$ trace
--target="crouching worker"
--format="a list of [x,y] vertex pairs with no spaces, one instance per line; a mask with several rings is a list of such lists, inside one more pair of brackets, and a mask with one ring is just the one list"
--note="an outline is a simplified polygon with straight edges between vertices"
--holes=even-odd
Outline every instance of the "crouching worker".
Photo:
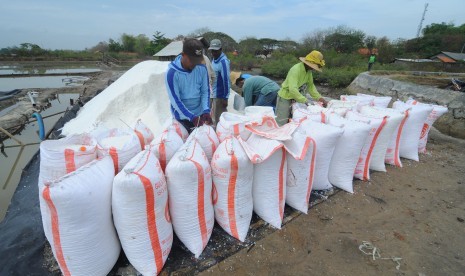
[[322,53],[314,50],[305,57],[300,57],[300,62],[291,67],[284,82],[283,83],[278,93],[276,111],[276,122],[281,126],[287,123],[291,115],[291,105],[293,101],[308,104],[309,100],[307,97],[308,93],[312,100],[318,101],[325,107],[327,103],[326,100],[320,95],[315,86],[313,80],[312,71],[316,71],[321,72],[321,69],[325,64]]
[[252,76],[246,79],[241,76],[235,80],[235,85],[242,89],[242,93],[245,102],[245,106],[270,106],[275,108],[276,104],[276,100],[278,91],[280,90],[280,86],[275,82],[263,76]]
[[172,115],[187,129],[189,133],[196,127],[205,124],[212,124],[212,119],[210,115],[209,100],[209,80],[206,66],[202,64],[203,58],[202,43],[196,39],[186,39],[183,43],[183,49],[181,54],[175,58],[175,60],[169,64],[166,76],[165,83],[170,101]]

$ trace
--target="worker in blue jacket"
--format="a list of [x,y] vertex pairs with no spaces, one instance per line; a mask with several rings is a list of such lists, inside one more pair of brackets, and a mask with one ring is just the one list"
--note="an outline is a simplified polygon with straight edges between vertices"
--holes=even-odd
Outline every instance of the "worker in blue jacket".
[[166,76],[165,83],[170,101],[172,114],[190,133],[194,128],[203,124],[212,124],[212,120],[210,115],[209,100],[209,80],[206,66],[203,64],[203,45],[198,39],[186,39],[183,43],[183,48],[182,53],[178,56],[169,64]]
[[230,88],[230,62],[226,55],[222,51],[222,42],[218,39],[213,39],[210,43],[210,48],[213,58],[212,66],[214,71],[216,75],[216,79],[212,85],[212,96],[211,94],[212,101],[211,105],[212,111],[213,121],[215,125],[219,122],[219,118],[223,112],[227,111],[228,100],[229,96]]

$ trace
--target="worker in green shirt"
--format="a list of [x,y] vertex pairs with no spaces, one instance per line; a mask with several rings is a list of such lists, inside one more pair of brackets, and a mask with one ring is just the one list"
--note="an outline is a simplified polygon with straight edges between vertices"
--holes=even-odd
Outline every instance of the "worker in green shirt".
[[274,108],[276,104],[277,93],[281,87],[277,83],[263,76],[253,76],[246,78],[241,77],[237,78],[235,82],[236,86],[242,89],[242,93],[245,102],[245,106],[271,106]]
[[309,100],[307,97],[308,93],[312,100],[318,101],[324,106],[326,106],[327,102],[319,93],[314,85],[312,72],[313,70],[321,72],[321,69],[325,64],[322,53],[318,51],[314,50],[305,57],[300,57],[300,62],[291,67],[284,82],[282,83],[281,88],[278,92],[276,111],[277,123],[281,126],[287,123],[291,115],[291,104],[294,102],[304,103],[308,104]]
[[372,67],[375,62],[376,57],[375,54],[371,54],[369,58],[368,65],[368,71],[370,71]]

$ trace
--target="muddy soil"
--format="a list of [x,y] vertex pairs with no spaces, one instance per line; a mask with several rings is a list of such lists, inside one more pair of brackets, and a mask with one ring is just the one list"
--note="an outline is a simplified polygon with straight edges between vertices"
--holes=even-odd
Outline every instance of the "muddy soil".
[[[420,155],[420,162],[402,159],[403,168],[388,166],[386,172],[371,172],[371,182],[354,181],[354,194],[340,192],[310,210],[308,215],[302,215],[275,232],[256,243],[253,248],[245,249],[205,271],[200,275],[465,275],[465,269],[465,141],[446,136],[433,129],[427,147],[429,153]],[[378,250],[380,258],[373,259],[373,255],[366,255],[359,248],[364,242],[368,242]],[[366,254],[374,251],[365,247]],[[402,258],[394,262],[392,258]]]

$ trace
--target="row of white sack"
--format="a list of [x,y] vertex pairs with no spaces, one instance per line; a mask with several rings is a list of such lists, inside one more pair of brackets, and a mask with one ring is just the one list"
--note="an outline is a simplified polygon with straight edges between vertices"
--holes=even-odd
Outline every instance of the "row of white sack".
[[[266,172],[259,188],[264,190],[255,193],[264,197],[257,205],[252,199],[252,184],[254,173],[258,172],[236,138],[228,137],[220,144],[216,134],[210,126],[203,126],[196,129],[184,144],[187,132],[178,122],[174,121],[167,129],[150,143],[146,136],[139,139],[131,132],[116,129],[95,131],[95,137],[85,134],[41,143],[41,164],[39,180],[39,194],[44,231],[63,274],[105,274],[112,268],[119,254],[121,244],[129,260],[137,270],[145,275],[152,275],[160,271],[170,251],[173,236],[171,222],[178,237],[196,257],[200,255],[209,240],[215,220],[230,234],[244,242],[255,205],[258,213],[267,221],[268,213],[269,176]],[[279,187],[271,190],[280,192],[280,198],[271,215],[276,227],[280,227],[284,210],[286,173],[286,153],[281,144],[272,152],[279,151],[278,158],[281,165]],[[306,192],[303,198],[306,213],[310,188],[308,178],[305,182]],[[142,139],[150,145],[140,153]],[[258,163],[266,160],[272,153],[266,158],[255,156]],[[275,169],[264,163],[263,170]],[[166,166],[167,186],[163,172]],[[209,141],[202,145],[198,141]],[[168,189],[170,195],[168,204]],[[276,122],[271,118],[275,127]]]
[[[332,164],[342,164],[338,154],[330,154],[335,148],[331,146],[327,146],[327,152],[323,151],[323,147],[318,148],[318,150],[314,150],[315,140],[311,138],[301,129],[297,132],[297,126],[306,126],[305,129],[312,129],[312,135],[318,140],[316,129],[327,125],[319,123],[315,123],[308,120],[304,123],[300,124],[289,124],[287,128],[282,128],[277,131],[274,120],[266,119],[259,123],[255,123],[255,128],[249,126],[244,128],[243,119],[235,115],[225,113],[217,129],[220,139],[225,137],[228,131],[232,131],[237,134],[241,134],[236,142],[234,138],[227,139],[224,148],[226,153],[222,153],[215,154],[217,160],[230,155],[231,152],[240,153],[242,148],[246,149],[247,157],[243,159],[248,162],[240,171],[243,172],[247,170],[245,168],[253,169],[253,174],[258,175],[255,179],[263,178],[265,180],[260,182],[265,186],[261,188],[265,191],[255,192],[255,187],[261,186],[256,184],[252,185],[255,194],[261,194],[266,193],[261,197],[253,196],[253,209],[265,220],[269,222],[276,227],[280,228],[282,217],[282,212],[284,208],[284,199],[290,205],[287,198],[292,198],[293,195],[299,198],[297,206],[292,207],[298,209],[300,203],[300,210],[306,212],[308,205],[308,197],[310,193],[311,185],[311,179],[316,172],[321,172],[321,175],[325,175],[324,171],[329,172],[328,164],[318,164],[316,157],[319,149],[323,157],[328,156],[334,156],[330,159],[331,167],[336,167],[336,172],[338,171],[337,166]],[[215,208],[215,216],[220,225],[229,233],[237,238],[243,240],[247,232],[250,221],[250,217],[246,215],[238,216],[243,220],[237,221],[231,221],[231,217],[238,219],[237,213],[241,210],[234,212],[237,216],[231,216],[229,213],[235,206],[244,207],[242,211],[252,215],[252,210],[250,197],[249,186],[243,184],[235,186],[236,188],[244,188],[245,193],[249,195],[242,198],[246,199],[242,203],[223,189],[223,191],[218,187],[222,180],[227,181],[226,185],[220,187],[228,187],[228,184],[235,183],[241,183],[240,179],[252,182],[253,177],[250,177],[250,172],[244,177],[240,177],[241,174],[234,176],[228,175],[228,167],[231,171],[235,164],[240,168],[238,161],[242,158],[235,161],[228,159],[225,166],[218,165],[216,161],[212,162],[213,178],[217,175],[217,180],[213,189],[213,200],[219,208]],[[191,206],[183,206],[178,210],[189,209],[194,212],[181,218],[177,228],[175,225],[175,230],[178,236],[184,237],[184,239],[180,237],[181,241],[197,256],[201,253],[206,244],[206,238],[211,234],[211,230],[213,226],[213,219],[201,219],[199,215],[199,209],[205,210],[206,207],[204,203],[208,203],[209,193],[208,177],[209,173],[208,164],[206,168],[199,169],[200,162],[196,162],[196,167],[197,175],[195,180],[197,185],[189,185],[188,187],[199,187],[200,171],[207,178],[204,184],[207,183],[203,192],[206,197],[202,206],[197,206],[198,208]],[[173,131],[168,131],[163,134],[165,143],[154,143],[158,148],[158,152],[162,148],[168,149],[172,146],[178,135],[172,135]],[[209,138],[199,139],[192,143],[198,152],[202,146],[198,145],[198,141],[208,141],[214,139],[211,129],[205,126],[203,129],[207,131],[196,131],[207,133]],[[306,161],[299,162],[293,158],[285,158],[286,154],[283,148],[285,143],[289,144],[287,148],[288,152],[294,152],[294,157],[303,159]],[[216,147],[211,144],[205,148],[205,151],[201,150],[203,158],[210,159],[204,156],[214,153]],[[185,169],[182,169],[172,174],[174,178],[179,177],[189,177]],[[173,129],[182,136],[186,134],[185,130],[183,131],[179,124],[174,124]],[[192,234],[192,223],[200,226],[200,232]],[[334,145],[336,139],[348,130],[341,132],[339,126],[339,134],[330,139]],[[191,156],[187,147],[181,157],[186,160],[187,157]],[[182,205],[186,197],[174,196],[170,198],[182,200],[178,203]],[[277,142],[276,140],[264,138],[261,136],[268,136],[268,138],[272,138],[280,140],[288,140],[283,143]],[[118,171],[117,166],[118,163],[112,158],[114,170]],[[133,258],[132,264],[137,263],[137,259],[145,260],[139,256]],[[300,163],[300,167],[289,165],[288,162]],[[322,135],[321,141],[328,141],[329,136]],[[186,194],[193,196],[199,192],[194,190]],[[165,206],[165,214],[173,213],[178,208],[174,208],[167,213]],[[250,161],[264,164],[251,166]],[[274,183],[278,182],[277,185],[271,185],[274,189],[270,190],[270,183]],[[254,202],[259,199],[263,199],[262,204]],[[321,129],[324,134],[328,133],[328,129]],[[343,139],[339,139],[340,144],[345,145]],[[241,195],[238,190],[231,189],[237,194]],[[259,205],[264,205],[264,210],[260,210]],[[167,171],[168,182],[170,182],[169,171]],[[352,184],[352,175],[350,175],[350,187]],[[186,223],[190,217],[194,221]],[[302,151],[303,148],[310,149],[306,152]],[[186,191],[186,187],[182,187],[181,191]],[[320,160],[328,160],[328,158],[320,158]],[[191,201],[199,203],[195,198]],[[289,137],[292,134],[293,139],[289,140]],[[144,200],[140,199],[141,203],[145,204]],[[139,267],[143,270],[142,262]],[[328,181],[326,179],[327,185],[331,187]],[[168,185],[168,187],[175,187],[175,185]],[[287,187],[283,186],[286,181]],[[299,143],[299,136],[301,141],[305,141]],[[194,156],[194,149],[191,155]],[[211,213],[209,217],[207,214],[206,218],[211,217]],[[244,131],[246,128],[250,132]],[[121,158],[116,160],[121,162]],[[192,177],[194,172],[189,175]],[[241,136],[244,136],[245,142]],[[350,170],[345,169],[348,173]],[[271,199],[267,199],[268,195]],[[167,252],[164,248],[163,252]],[[159,265],[157,269],[161,269]],[[320,146],[323,146],[320,141]],[[167,240],[172,239],[172,236]],[[356,141],[361,140],[357,138]],[[82,145],[80,149],[82,152]],[[180,217],[176,215],[173,217]],[[139,266],[133,265],[137,268]],[[343,165],[341,168],[344,170]],[[184,225],[185,229],[181,226]],[[230,149],[228,154],[228,148]],[[131,249],[125,250],[125,252]],[[203,128],[196,129],[200,130]],[[253,134],[250,130],[254,132]],[[260,134],[260,136],[255,134]],[[45,229],[45,221],[44,226]]]

